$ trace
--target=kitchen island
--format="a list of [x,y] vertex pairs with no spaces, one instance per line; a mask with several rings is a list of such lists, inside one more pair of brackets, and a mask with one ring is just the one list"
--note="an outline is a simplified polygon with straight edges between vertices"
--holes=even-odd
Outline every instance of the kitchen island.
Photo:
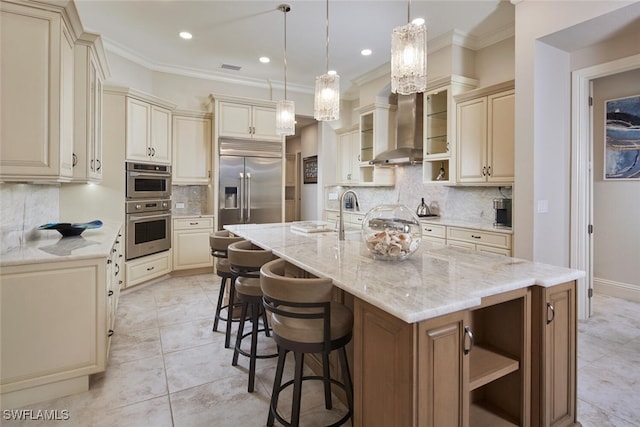
[[353,426],[425,426],[576,425],[576,332],[575,281],[585,275],[581,271],[423,242],[419,250],[405,261],[389,262],[372,260],[358,233],[347,234],[347,240],[339,241],[335,232],[303,233],[292,231],[290,224],[233,225],[226,228],[314,275],[331,278],[345,301],[353,301],[354,319],[353,357],[354,395]]

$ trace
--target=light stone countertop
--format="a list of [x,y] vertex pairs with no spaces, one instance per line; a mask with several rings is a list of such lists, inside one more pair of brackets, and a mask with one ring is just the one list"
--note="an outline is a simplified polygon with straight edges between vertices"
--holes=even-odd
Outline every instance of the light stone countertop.
[[547,287],[585,277],[583,271],[549,265],[488,253],[484,253],[423,241],[418,251],[406,260],[394,262],[375,260],[370,256],[358,232],[347,233],[347,240],[339,241],[336,232],[316,233],[303,233],[290,230],[290,223],[254,224],[224,226],[228,230],[253,242],[261,247],[272,250],[274,254],[317,276],[331,278],[337,287],[409,323],[413,323],[480,305],[481,298],[535,285]]
[[38,230],[39,239],[25,240],[19,248],[12,249],[0,255],[0,266],[5,267],[7,266],[60,261],[66,261],[102,257],[107,258],[109,254],[121,228],[121,224],[113,222],[103,222],[103,227],[96,229],[87,229],[79,236],[63,237],[57,230]]

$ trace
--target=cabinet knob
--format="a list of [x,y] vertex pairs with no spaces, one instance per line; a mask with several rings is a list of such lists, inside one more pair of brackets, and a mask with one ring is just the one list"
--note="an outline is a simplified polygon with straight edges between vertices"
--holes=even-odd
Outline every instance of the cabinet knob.
[[486,166],[483,166],[482,171],[482,176],[486,176]]
[[99,171],[101,170],[101,163],[99,159],[96,159],[97,166],[98,167],[94,170]]
[[109,290],[108,293],[108,295],[109,297],[113,295],[114,294],[113,290]]
[[108,331],[108,337],[109,337],[113,336],[114,332],[114,330],[110,329]]
[[198,222],[190,222],[190,225],[194,226],[192,225],[197,225],[200,223]]
[[481,239],[481,236],[477,235],[473,235],[472,233],[471,237],[475,239]]
[[77,164],[77,156],[74,152],[72,155],[72,167],[75,167]]
[[[554,321],[555,315],[555,309],[553,305],[551,303],[547,302],[547,316],[546,323],[547,325]],[[549,317],[549,312],[551,313],[551,317]]]
[[[474,345],[474,339],[473,334],[469,326],[465,326],[464,329],[465,338],[464,341],[464,355],[468,355],[471,351]],[[469,346],[467,348],[467,337],[469,342]]]
[[491,176],[491,166],[488,166],[487,169],[487,175],[490,176]]
[[150,267],[149,267],[145,270],[150,271],[151,271],[156,267],[152,266]]

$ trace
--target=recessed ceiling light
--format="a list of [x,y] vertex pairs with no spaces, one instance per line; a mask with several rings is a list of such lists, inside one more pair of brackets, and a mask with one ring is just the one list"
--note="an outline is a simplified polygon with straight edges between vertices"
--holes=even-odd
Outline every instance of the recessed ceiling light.
[[266,57],[262,56],[264,57],[260,57],[259,60],[261,63],[265,63],[265,64],[270,62],[270,58]]
[[192,34],[188,32],[184,31],[183,31],[179,33],[179,35],[180,37],[186,40],[192,39]]
[[372,50],[370,49],[364,49],[361,51],[361,55],[366,56],[368,56],[372,54]]
[[416,18],[411,22],[415,25],[421,25],[425,23],[425,22],[424,18]]
[[335,75],[338,73],[334,70],[330,70],[326,73],[328,74],[331,75]]

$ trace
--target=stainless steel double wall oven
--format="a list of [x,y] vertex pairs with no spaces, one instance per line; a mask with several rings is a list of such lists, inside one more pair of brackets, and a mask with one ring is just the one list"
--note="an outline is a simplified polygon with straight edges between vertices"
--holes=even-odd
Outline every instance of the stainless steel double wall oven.
[[126,259],[129,260],[151,254],[169,250],[171,246],[171,166],[126,162]]

